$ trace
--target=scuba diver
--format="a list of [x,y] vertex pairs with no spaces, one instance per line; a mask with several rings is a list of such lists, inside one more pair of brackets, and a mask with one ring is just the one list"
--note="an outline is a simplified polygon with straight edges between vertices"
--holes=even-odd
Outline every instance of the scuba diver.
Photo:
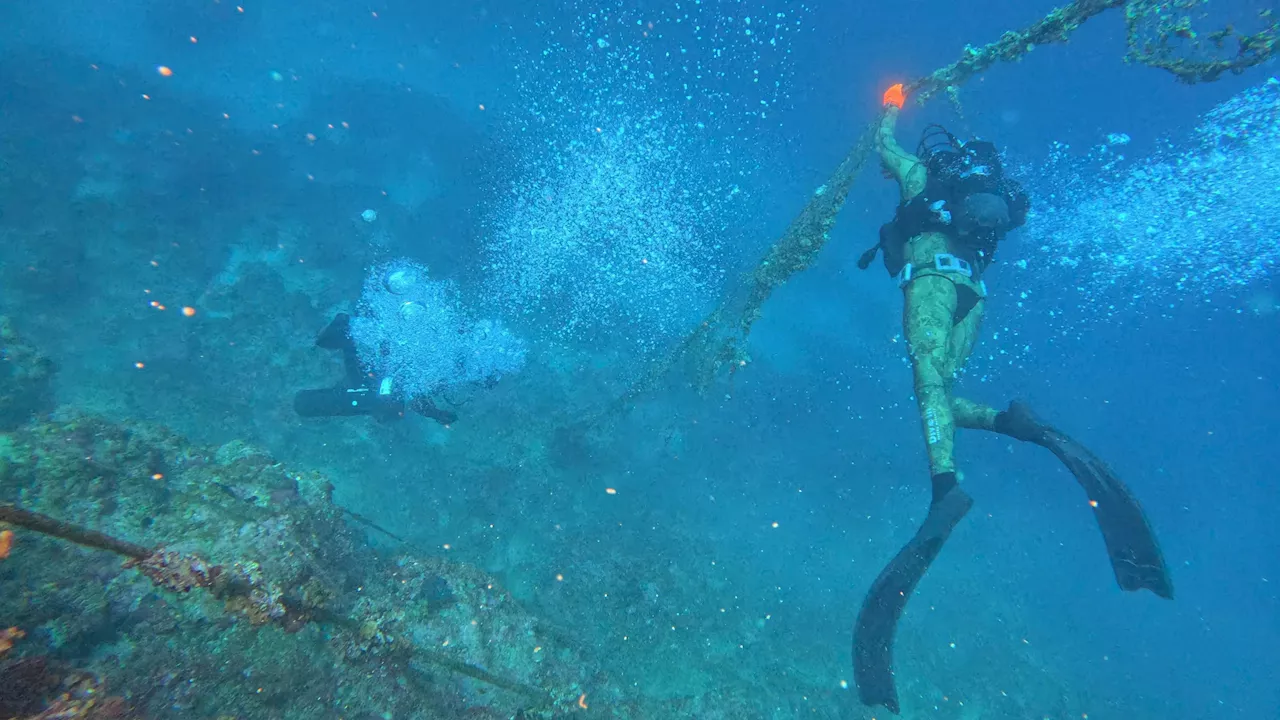
[[403,257],[373,266],[366,276],[356,315],[338,314],[316,340],[317,347],[341,351],[345,370],[343,379],[333,388],[299,391],[293,403],[298,414],[305,417],[371,415],[380,420],[399,419],[408,408],[445,426],[457,421],[456,413],[440,407],[433,398],[443,398],[450,406],[459,407],[469,395],[492,388],[503,376],[519,372],[525,361],[527,347],[498,320],[478,319],[468,311],[452,282],[432,279],[426,266]]
[[1067,435],[1040,420],[1025,404],[1014,400],[1004,412],[953,395],[951,386],[975,345],[988,293],[982,279],[1001,240],[1024,222],[1031,203],[1019,184],[1005,175],[997,148],[988,141],[961,141],[938,125],[927,126],[915,154],[905,151],[895,139],[896,121],[906,98],[902,84],[887,90],[876,142],[884,174],[898,183],[902,195],[894,219],[880,229],[879,242],[862,256],[858,266],[865,270],[879,253],[904,294],[904,334],[909,350],[931,475],[932,499],[924,524],[874,581],[859,613],[854,634],[855,675],[862,703],[900,712],[892,671],[892,646],[896,625],[913,590],[973,502],[958,484],[953,452],[956,427],[991,431],[1050,449],[1066,466],[1085,491],[1100,527],[1118,585],[1126,591],[1148,589],[1160,597],[1172,598],[1174,588],[1153,531],[1136,499],[1105,463]]
[[390,377],[379,377],[362,369],[355,344],[350,335],[351,316],[340,312],[319,335],[314,343],[318,348],[342,351],[344,375],[338,384],[330,388],[304,390],[295,394],[294,407],[298,415],[304,417],[325,417],[370,415],[381,421],[401,419],[406,407],[445,426],[457,421],[456,413],[439,408],[430,397],[405,398],[394,389],[394,383]]

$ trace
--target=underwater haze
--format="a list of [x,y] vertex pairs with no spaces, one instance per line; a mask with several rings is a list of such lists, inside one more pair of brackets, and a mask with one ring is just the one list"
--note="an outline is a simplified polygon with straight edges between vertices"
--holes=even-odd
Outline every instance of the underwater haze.
[[[1002,411],[1016,398],[1103,460],[1141,504],[1175,593],[1125,592],[1105,505],[1055,454],[1004,434],[958,431],[955,465],[973,505],[914,589],[890,639],[894,702],[876,708],[853,635],[878,575],[931,515],[932,414],[918,408],[899,281],[857,263],[901,201],[874,154],[858,175],[832,229],[803,244],[823,248],[740,323],[733,301],[798,214],[830,197],[832,173],[882,112],[884,89],[925,75],[1051,13],[1050,0],[884,3],[778,0],[319,0],[145,0],[137,2],[0,3],[0,593],[0,720],[11,718],[655,718],[819,718],[941,720],[1223,720],[1280,718],[1280,374],[1280,67],[1273,59],[1193,85],[1129,57],[1122,8],[1067,29],[1071,42],[1035,46],[922,104],[908,96],[895,132],[908,153],[929,124],[994,143],[1032,203],[1025,224],[1007,233],[986,273],[982,333],[953,391]],[[1227,26],[1277,42],[1270,2],[1134,2],[1186,15],[1201,37]],[[721,355],[689,339],[719,326],[741,341]]]

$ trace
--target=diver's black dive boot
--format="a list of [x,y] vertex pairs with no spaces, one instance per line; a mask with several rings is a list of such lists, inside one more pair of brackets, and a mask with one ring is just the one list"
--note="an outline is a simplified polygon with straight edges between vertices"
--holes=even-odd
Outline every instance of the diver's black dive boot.
[[853,645],[855,678],[861,701],[868,706],[882,705],[895,714],[900,710],[892,670],[892,647],[897,624],[910,596],[951,533],[972,506],[972,499],[956,484],[955,473],[943,473],[933,478],[934,496],[926,519],[911,541],[904,546],[876,579],[866,597],[856,622]]
[[1108,466],[1083,446],[1059,430],[1043,422],[1021,401],[1013,401],[1007,410],[997,414],[994,428],[996,432],[1049,449],[1064,463],[1086,492],[1105,542],[1116,579],[1122,589],[1132,591],[1147,589],[1161,597],[1173,598],[1173,588],[1170,576],[1153,530],[1136,498]]

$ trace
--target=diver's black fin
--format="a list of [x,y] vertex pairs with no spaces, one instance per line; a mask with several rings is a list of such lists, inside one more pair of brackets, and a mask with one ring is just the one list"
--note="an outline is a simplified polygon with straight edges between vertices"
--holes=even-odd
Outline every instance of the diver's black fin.
[[1147,589],[1161,597],[1172,599],[1174,587],[1153,530],[1136,498],[1107,465],[1086,448],[1067,435],[1040,420],[1024,402],[1014,400],[1007,410],[998,414],[993,428],[996,432],[1047,448],[1063,462],[1085,491],[1094,510],[1119,587],[1128,591]]
[[342,349],[351,344],[348,334],[350,326],[350,316],[346,313],[338,313],[319,335],[316,340],[316,346],[323,349]]
[[972,499],[957,485],[931,507],[928,515],[912,540],[905,545],[877,577],[864,601],[856,622],[853,641],[854,673],[860,699],[867,706],[883,705],[896,715],[900,710],[892,669],[892,648],[898,621],[912,592],[938,554],[952,531],[972,506]]
[[883,244],[879,242],[877,244],[869,248],[861,255],[857,264],[860,270],[866,270],[876,258]]
[[1174,591],[1170,574],[1154,532],[1138,500],[1105,463],[1076,441],[1055,429],[1048,429],[1041,444],[1053,452],[1068,468],[1087,494],[1103,537],[1118,585],[1125,591],[1149,590],[1162,598],[1173,599]]

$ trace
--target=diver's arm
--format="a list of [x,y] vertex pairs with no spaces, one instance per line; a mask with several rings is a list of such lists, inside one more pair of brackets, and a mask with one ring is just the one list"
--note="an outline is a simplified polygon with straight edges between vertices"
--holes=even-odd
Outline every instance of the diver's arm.
[[903,200],[907,201],[923,191],[926,179],[926,170],[918,157],[902,148],[896,139],[895,134],[897,119],[901,109],[895,105],[886,105],[877,133],[877,147],[883,165],[899,184]]

